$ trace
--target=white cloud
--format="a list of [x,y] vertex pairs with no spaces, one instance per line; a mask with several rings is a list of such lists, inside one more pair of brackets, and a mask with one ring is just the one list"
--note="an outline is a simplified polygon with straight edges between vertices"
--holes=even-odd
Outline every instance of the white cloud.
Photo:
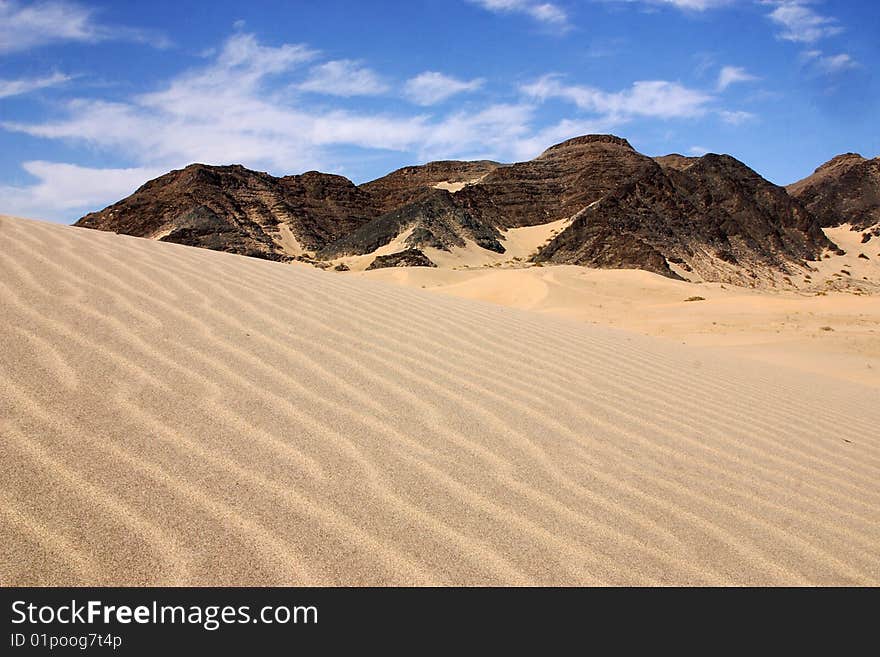
[[701,11],[720,7],[733,4],[734,0],[660,0],[663,4],[668,4],[680,9],[696,10]]
[[437,123],[425,126],[424,134],[420,135],[418,147],[421,155],[429,159],[439,156],[446,156],[451,152],[472,152],[476,150],[496,155],[509,155],[517,150],[516,141],[531,136],[533,129],[530,124],[534,112],[532,107],[527,105],[495,104],[477,112],[458,112],[444,118]]
[[847,53],[841,53],[834,55],[826,55],[820,50],[810,50],[802,54],[803,59],[813,62],[819,71],[830,74],[838,73],[846,70],[858,67],[858,63]]
[[819,63],[820,67],[827,72],[831,73],[846,70],[851,68],[855,68],[857,64],[853,58],[849,54],[841,53],[836,55],[824,56],[820,58]]
[[60,73],[55,73],[51,75],[38,78],[28,78],[13,80],[4,80],[0,79],[0,99],[15,96],[26,94],[34,91],[59,85],[71,80],[70,76]]
[[468,0],[471,2],[487,10],[498,13],[518,13],[527,15],[544,24],[564,28],[568,27],[568,16],[565,10],[555,3],[530,0]]
[[821,39],[838,34],[843,31],[835,19],[820,14],[808,6],[810,0],[767,0],[768,4],[775,5],[775,9],[769,14],[770,19],[782,28],[779,37],[785,40],[804,43],[813,43]]
[[311,68],[309,77],[297,87],[305,91],[346,97],[357,96],[380,95],[388,90],[388,85],[384,83],[377,73],[355,61],[349,60],[338,60],[326,62]]
[[689,154],[696,157],[701,157],[707,154],[711,150],[702,146],[696,145],[689,148],[688,151]]
[[733,84],[745,82],[754,81],[759,78],[749,73],[743,67],[729,66],[725,66],[720,71],[717,83],[717,90],[723,91]]
[[443,101],[454,95],[478,89],[484,84],[484,80],[480,78],[467,81],[457,79],[439,72],[426,71],[408,80],[405,85],[404,90],[405,95],[414,103],[425,106],[435,104]]
[[755,114],[745,111],[731,111],[723,110],[718,113],[722,121],[731,125],[740,125],[757,118]]
[[731,5],[738,1],[742,3],[742,0],[603,0],[606,2],[621,2],[660,6],[669,6],[680,10],[691,11],[703,11]]
[[77,3],[63,0],[51,0],[26,4],[13,0],[0,0],[0,53],[21,51],[55,42],[77,42],[94,43],[106,40],[125,40],[149,43],[157,47],[166,47],[169,41],[160,35],[127,27],[102,25],[96,21],[92,10]]
[[91,11],[78,5],[59,2],[46,2],[25,6],[10,0],[0,0],[0,53],[21,50],[53,41],[88,41],[98,39],[97,30],[92,21]]
[[564,85],[557,75],[546,75],[534,83],[521,87],[522,91],[529,96],[541,100],[556,98],[563,99],[573,103],[583,110],[611,117],[627,118],[637,116],[667,119],[696,117],[704,115],[713,97],[701,91],[686,87],[678,83],[666,81],[637,81],[628,89],[616,92],[608,92],[593,87],[574,85]]
[[285,76],[316,57],[316,52],[302,45],[263,46],[250,34],[237,33],[227,40],[213,61],[205,67],[183,73],[155,92],[135,96],[124,102],[78,99],[67,103],[67,118],[36,124],[4,124],[6,128],[39,137],[84,143],[128,158],[142,165],[171,168],[197,161],[212,163],[247,162],[278,167],[293,167],[314,163],[309,134],[315,121],[268,89],[267,80]]
[[606,133],[610,132],[624,123],[628,120],[620,117],[600,117],[591,119],[564,119],[554,124],[540,130],[529,136],[522,136],[513,143],[514,159],[521,161],[534,158],[550,146],[580,135]]
[[482,147],[497,147],[503,155],[505,141],[526,132],[534,110],[529,105],[493,105],[475,113],[440,116],[354,113],[343,109],[316,111],[298,105],[284,92],[274,92],[268,81],[277,77],[282,84],[317,53],[303,45],[263,46],[250,34],[234,34],[208,66],[185,73],[171,80],[163,89],[119,102],[85,99],[71,100],[66,106],[67,117],[42,123],[5,122],[2,127],[37,137],[77,142],[127,157],[142,166],[171,168],[197,161],[208,163],[238,162],[285,172],[321,167],[325,162],[323,147],[339,145],[390,150],[445,149],[448,156]]
[[144,168],[118,169],[95,169],[69,164],[40,161],[28,161],[22,167],[39,181],[34,184],[23,186],[0,185],[0,213],[35,218],[57,220],[73,220],[90,210],[103,207],[113,200],[117,200],[130,194],[147,180],[164,173],[160,170]]
[[[311,107],[298,90],[320,65],[318,52],[302,44],[264,45],[251,34],[236,32],[202,66],[182,72],[151,91],[114,101],[78,97],[55,108],[54,118],[40,122],[4,122],[0,127],[37,137],[82,146],[125,162],[128,168],[102,170],[61,163],[29,162],[24,166],[38,181],[29,185],[0,187],[3,211],[40,217],[71,218],[119,199],[152,176],[195,162],[214,164],[235,163],[280,174],[315,169],[345,173],[346,163],[359,164],[365,150],[399,151],[423,160],[475,156],[504,160],[532,158],[553,143],[581,134],[608,131],[637,118],[700,117],[714,110],[710,94],[668,81],[641,81],[617,92],[563,83],[558,76],[545,76],[522,90],[526,94],[519,102],[493,104],[465,112],[357,111],[330,106]],[[560,97],[576,104],[585,116],[564,119],[550,125],[538,123],[537,101]],[[453,88],[458,92],[478,86],[478,80],[465,81],[433,76],[414,86],[423,101],[434,100]]]
[[372,113],[323,108],[319,111],[297,104],[301,97],[288,92],[305,73],[302,68],[318,54],[304,45],[265,46],[251,35],[238,33],[229,38],[206,66],[180,74],[155,91],[121,101],[74,99],[61,106],[62,118],[39,122],[5,122],[0,127],[37,137],[81,145],[131,162],[131,169],[102,171],[62,164],[30,163],[27,169],[41,180],[34,185],[2,188],[3,211],[54,218],[70,207],[95,209],[130,193],[129,185],[146,181],[147,177],[197,161],[212,164],[242,163],[247,166],[283,174],[310,169],[339,170],[339,146],[418,153],[424,157],[452,157],[478,152],[504,159],[519,152],[519,142],[533,135],[534,108],[528,104],[492,105],[475,112],[440,115]]

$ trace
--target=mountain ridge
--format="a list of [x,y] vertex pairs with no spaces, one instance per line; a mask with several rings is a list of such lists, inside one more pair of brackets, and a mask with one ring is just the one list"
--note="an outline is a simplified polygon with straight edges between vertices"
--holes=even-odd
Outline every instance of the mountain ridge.
[[820,166],[809,176],[786,187],[790,194],[804,203],[816,217],[822,226],[833,227],[848,223],[856,230],[864,230],[880,224],[880,156],[869,160],[857,153],[845,153],[835,157]]
[[710,154],[695,158],[674,154],[652,158],[637,152],[626,139],[612,135],[582,135],[551,146],[532,160],[507,164],[486,160],[468,161],[448,160],[401,168],[359,186],[342,176],[313,171],[279,178],[238,165],[216,166],[194,164],[148,182],[127,198],[79,220],[76,225],[271,259],[332,260],[351,255],[367,255],[387,245],[401,243],[401,248],[452,251],[473,245],[488,252],[504,253],[507,232],[566,220],[567,225],[529,256],[531,261],[609,268],[639,268],[677,279],[692,274],[708,281],[746,283],[762,276],[785,275],[837,248],[822,232],[822,221],[790,190],[774,185],[731,156]]

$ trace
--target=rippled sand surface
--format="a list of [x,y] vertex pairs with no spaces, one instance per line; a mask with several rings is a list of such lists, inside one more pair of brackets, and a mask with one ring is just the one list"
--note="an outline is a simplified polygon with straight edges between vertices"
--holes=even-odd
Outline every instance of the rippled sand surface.
[[880,584],[880,406],[876,389],[734,359],[697,357],[690,347],[587,324],[313,269],[51,224],[0,217],[0,582],[7,585],[590,584]]

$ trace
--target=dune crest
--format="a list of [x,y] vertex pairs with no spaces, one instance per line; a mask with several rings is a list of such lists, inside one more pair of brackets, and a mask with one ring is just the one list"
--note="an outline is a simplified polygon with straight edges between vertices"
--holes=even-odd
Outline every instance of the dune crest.
[[701,357],[685,346],[535,313],[429,293],[290,264],[45,223],[0,217],[0,581],[7,585],[579,584],[880,584],[880,407],[876,389],[801,375],[751,362]]

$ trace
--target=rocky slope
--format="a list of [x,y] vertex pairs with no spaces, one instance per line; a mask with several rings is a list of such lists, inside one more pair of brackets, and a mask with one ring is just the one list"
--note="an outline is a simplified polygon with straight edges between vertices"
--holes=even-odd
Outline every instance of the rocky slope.
[[321,249],[316,256],[322,259],[331,259],[347,255],[360,255],[370,253],[392,241],[400,235],[406,233],[405,245],[410,248],[434,248],[447,251],[454,247],[464,247],[468,238],[480,247],[497,252],[503,252],[504,248],[498,240],[502,236],[495,227],[476,218],[465,208],[459,206],[450,192],[440,189],[425,190],[421,199],[385,214],[366,224]]
[[394,267],[437,267],[420,249],[408,249],[403,251],[392,254],[377,256],[373,262],[367,268],[367,270]]
[[173,171],[147,183],[129,197],[99,212],[91,213],[75,223],[79,226],[271,259],[285,259],[298,255],[304,250],[315,250],[363,225],[378,214],[373,198],[344,177],[316,172],[278,178],[238,166],[211,166],[195,164],[180,170]]
[[456,191],[482,180],[488,174],[502,166],[498,162],[486,161],[436,161],[424,165],[404,167],[376,180],[364,184],[360,187],[375,199],[382,214],[412,203],[430,195],[433,189],[444,189],[448,191]]
[[801,201],[814,215],[823,227],[832,227],[847,223],[851,224],[854,230],[865,230],[880,223],[880,157],[869,160],[855,153],[847,153],[836,157],[819,167],[811,176],[787,187],[790,194]]
[[558,221],[566,224],[530,256],[537,262],[575,264],[608,268],[639,268],[669,276],[741,283],[791,272],[835,247],[823,234],[820,224],[804,204],[730,156],[708,155],[698,158],[673,155],[653,159],[636,152],[626,140],[610,135],[587,135],[553,146],[531,161],[505,165],[487,161],[434,163],[401,169],[359,187],[342,177],[314,172],[280,178],[234,166],[217,168],[197,164],[150,181],[128,199],[81,219],[77,225],[275,259],[316,255],[322,261],[370,254],[381,248],[454,250],[462,247],[503,254],[508,232]]
[[677,278],[676,269],[697,273],[703,280],[728,281],[742,283],[777,270],[787,273],[805,261],[817,259],[824,250],[832,246],[808,212],[782,189],[768,182],[743,164],[728,156],[707,155],[684,166],[677,160],[674,168],[654,162],[633,178],[584,209],[569,226],[538,253],[536,260],[608,268],[640,268]]
[[456,194],[456,202],[479,213],[484,221],[502,228],[510,228],[543,224],[572,216],[588,205],[644,173],[654,165],[650,159],[636,152],[625,139],[609,135],[590,135],[572,139],[552,147],[533,160],[496,169],[481,180],[479,184],[467,187]]

